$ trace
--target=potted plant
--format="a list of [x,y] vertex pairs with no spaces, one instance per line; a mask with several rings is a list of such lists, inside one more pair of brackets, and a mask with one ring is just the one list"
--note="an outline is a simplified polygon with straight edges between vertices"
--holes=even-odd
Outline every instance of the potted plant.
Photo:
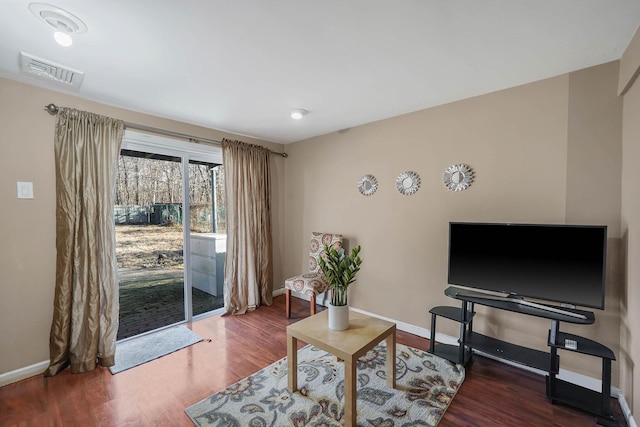
[[329,328],[336,330],[344,330],[348,329],[349,323],[349,319],[348,315],[349,311],[347,290],[349,285],[355,281],[355,277],[363,261],[359,256],[361,248],[359,245],[352,250],[350,255],[345,256],[344,248],[337,249],[332,246],[324,244],[324,254],[319,257],[318,263],[329,284],[330,295],[331,299],[329,307]]

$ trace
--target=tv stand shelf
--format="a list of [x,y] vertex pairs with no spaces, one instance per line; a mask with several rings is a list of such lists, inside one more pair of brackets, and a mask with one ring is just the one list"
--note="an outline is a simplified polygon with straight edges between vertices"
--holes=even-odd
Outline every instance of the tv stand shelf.
[[[601,358],[602,362],[602,383],[601,392],[594,391],[556,378],[556,373],[550,372],[546,380],[547,396],[553,403],[559,402],[571,405],[598,415],[598,424],[609,426],[615,426],[619,424],[613,419],[610,408],[611,362],[616,358],[612,350],[597,342],[580,336],[559,331],[559,322],[554,320],[548,336],[548,344],[551,349],[551,355],[556,357],[558,349],[580,353]],[[566,344],[569,339],[577,344],[574,348]]]
[[[552,341],[552,330],[549,331],[548,346],[580,353],[599,357],[612,360],[615,360],[615,356],[612,350],[595,341],[579,336],[558,331],[556,334],[556,339]],[[577,347],[574,349],[567,348],[565,344],[566,340],[572,340],[578,343]]]
[[467,309],[464,306],[464,312],[461,308],[446,306],[438,306],[430,309],[431,317],[431,326],[430,345],[429,352],[455,363],[464,364],[470,360],[471,355],[471,351],[460,345],[441,344],[435,345],[436,318],[439,316],[460,323],[461,334],[465,330],[470,327],[474,315],[473,308]]
[[[459,346],[445,350],[452,356],[449,360],[463,364],[470,360],[474,349],[495,357],[522,364],[548,373],[546,380],[546,396],[553,403],[564,403],[592,413],[596,415],[598,424],[613,426],[619,425],[611,414],[610,403],[611,373],[611,361],[616,359],[613,351],[598,342],[576,335],[559,331],[560,322],[587,325],[595,323],[595,318],[592,312],[529,302],[514,297],[496,295],[450,286],[445,291],[445,295],[460,301],[462,305],[460,309],[452,307],[434,307],[432,311],[431,352],[437,354],[433,347],[433,341],[435,334],[435,316],[439,315],[460,322]],[[499,340],[473,331],[474,304],[552,320],[548,334],[548,352],[524,347]],[[576,352],[602,358],[602,389],[599,393],[556,378],[560,365],[558,349]]]
[[536,350],[508,343],[494,338],[470,331],[467,335],[464,341],[464,345],[499,358],[519,363],[544,371],[548,371],[550,366],[554,367],[557,374],[557,357],[553,366],[550,362],[551,358],[550,353]]

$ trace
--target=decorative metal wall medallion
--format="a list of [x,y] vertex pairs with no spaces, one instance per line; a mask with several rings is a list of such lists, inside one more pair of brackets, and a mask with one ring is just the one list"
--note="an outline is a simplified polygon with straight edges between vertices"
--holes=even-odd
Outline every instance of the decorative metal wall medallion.
[[398,176],[396,180],[396,186],[399,192],[404,195],[411,195],[415,193],[418,189],[420,185],[420,179],[419,175],[414,172],[410,171],[405,171]]
[[445,172],[443,178],[444,185],[450,190],[456,192],[465,190],[471,185],[474,179],[474,172],[468,165],[462,164],[456,164],[448,167]]
[[378,183],[376,177],[368,174],[361,177],[357,184],[358,189],[363,196],[369,196],[375,193],[378,187]]

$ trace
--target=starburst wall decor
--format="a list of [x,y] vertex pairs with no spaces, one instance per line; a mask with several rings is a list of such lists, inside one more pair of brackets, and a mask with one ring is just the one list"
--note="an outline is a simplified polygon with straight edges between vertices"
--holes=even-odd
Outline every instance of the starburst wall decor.
[[445,186],[450,190],[456,192],[462,191],[468,188],[472,183],[474,179],[474,171],[468,165],[462,164],[457,164],[448,167],[444,174],[443,181]]

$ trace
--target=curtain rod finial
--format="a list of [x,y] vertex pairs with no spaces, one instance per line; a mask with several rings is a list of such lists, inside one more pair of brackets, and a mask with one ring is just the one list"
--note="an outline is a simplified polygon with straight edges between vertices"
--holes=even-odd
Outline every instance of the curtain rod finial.
[[283,158],[287,158],[288,156],[289,155],[285,152],[283,152],[282,155]]
[[44,110],[48,112],[51,115],[55,115],[58,113],[59,109],[55,104],[51,103],[44,107]]

